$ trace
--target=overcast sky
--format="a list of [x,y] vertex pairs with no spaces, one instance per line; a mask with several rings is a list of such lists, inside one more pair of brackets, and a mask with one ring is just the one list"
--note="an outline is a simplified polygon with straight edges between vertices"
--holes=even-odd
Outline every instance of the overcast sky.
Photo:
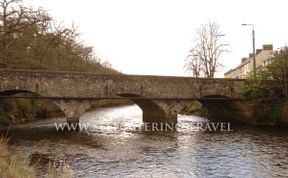
[[183,76],[188,74],[183,70],[184,60],[186,57],[195,37],[195,29],[209,20],[217,22],[220,26],[221,32],[226,35],[221,41],[225,44],[230,44],[229,49],[231,52],[224,55],[223,60],[224,68],[216,74],[217,77],[223,77],[223,73],[239,64],[242,57],[245,57],[252,52],[252,27],[248,26],[241,26],[242,23],[251,23],[255,25],[256,39],[256,48],[262,48],[262,44],[273,44],[275,49],[287,45],[288,37],[287,9],[288,1],[284,0],[189,0],[83,0],[79,1],[65,0],[23,0],[28,4],[48,10],[51,16],[59,22],[63,21],[68,25],[73,23],[79,26],[79,30],[81,37],[88,45],[93,46],[97,55],[111,63],[115,69],[127,74],[175,75]]

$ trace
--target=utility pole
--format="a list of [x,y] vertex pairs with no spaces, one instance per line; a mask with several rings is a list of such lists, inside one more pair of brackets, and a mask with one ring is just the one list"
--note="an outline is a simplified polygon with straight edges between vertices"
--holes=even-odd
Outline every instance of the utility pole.
[[244,26],[252,26],[252,38],[253,52],[253,70],[254,78],[256,78],[256,60],[255,45],[255,34],[254,25],[252,24],[241,24]]

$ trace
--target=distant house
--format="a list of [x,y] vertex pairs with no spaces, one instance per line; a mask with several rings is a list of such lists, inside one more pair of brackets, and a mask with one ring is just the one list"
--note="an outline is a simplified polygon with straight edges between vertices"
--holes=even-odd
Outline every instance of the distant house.
[[[224,74],[225,78],[237,78],[242,79],[247,77],[249,73],[253,71],[253,54],[249,54],[249,58],[242,58],[241,64],[239,65],[235,68],[230,70]],[[273,49],[273,45],[269,44],[265,45],[263,45],[263,49],[257,49],[256,52],[255,61],[256,59],[256,69],[264,68],[266,66],[270,63],[273,57],[274,52]]]

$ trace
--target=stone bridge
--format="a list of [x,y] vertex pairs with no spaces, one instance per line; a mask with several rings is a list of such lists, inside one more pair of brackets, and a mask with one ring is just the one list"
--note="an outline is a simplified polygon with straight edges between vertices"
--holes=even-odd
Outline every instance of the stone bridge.
[[228,107],[233,99],[240,99],[240,90],[243,80],[235,79],[213,79],[185,77],[163,76],[135,75],[113,74],[101,74],[70,72],[56,72],[25,70],[0,70],[0,96],[9,96],[19,92],[29,92],[34,93],[40,97],[52,99],[55,103],[63,112],[66,115],[68,123],[78,123],[80,117],[93,103],[101,99],[116,99],[120,98],[129,99],[136,103],[143,110],[143,121],[146,122],[166,123],[173,124],[177,123],[177,115],[186,105],[192,101],[198,100],[205,106],[212,117],[216,117],[222,112],[228,111]]

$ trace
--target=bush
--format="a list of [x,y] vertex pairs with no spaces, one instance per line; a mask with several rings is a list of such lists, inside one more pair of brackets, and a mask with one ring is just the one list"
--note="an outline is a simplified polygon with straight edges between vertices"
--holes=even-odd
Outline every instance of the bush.
[[244,98],[251,99],[262,99],[273,98],[278,97],[283,95],[281,91],[281,86],[275,81],[270,80],[264,75],[266,75],[265,72],[261,71],[257,71],[256,75],[256,79],[254,76],[249,76],[247,80],[243,82],[245,83],[244,84],[241,88],[241,94],[242,94]]
[[256,76],[252,75],[250,75],[242,88],[242,93],[245,98],[258,99],[275,97],[278,98],[282,97],[287,97],[288,95],[288,47],[285,47],[276,53],[272,59],[272,63],[267,66],[264,68],[256,71]]

